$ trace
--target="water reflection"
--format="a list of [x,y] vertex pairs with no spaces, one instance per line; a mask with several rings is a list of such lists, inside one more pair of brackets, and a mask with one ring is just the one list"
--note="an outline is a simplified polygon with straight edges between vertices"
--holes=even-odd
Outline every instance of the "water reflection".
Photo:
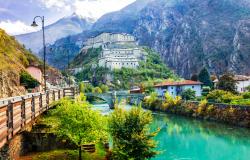
[[204,160],[250,160],[250,130],[241,128],[233,128],[229,126],[210,122],[196,120],[170,115],[158,114],[154,114],[154,121],[150,128],[155,129],[159,127],[162,129],[161,130],[155,139],[159,141],[157,150],[163,151],[163,153],[155,158],[155,160],[177,160],[181,159]]
[[[154,132],[157,128],[161,128],[160,132],[155,139],[158,141],[158,146],[157,150],[162,151],[162,153],[152,160],[250,160],[250,130],[248,129],[233,127],[225,125],[212,122],[202,121],[187,118],[179,116],[162,114],[163,113],[154,113],[154,118],[153,122],[150,127]],[[100,105],[95,105],[94,109],[98,110],[105,115],[109,114],[113,110],[110,110],[108,104],[102,104]],[[123,108],[128,109],[132,107],[128,105],[124,105]]]

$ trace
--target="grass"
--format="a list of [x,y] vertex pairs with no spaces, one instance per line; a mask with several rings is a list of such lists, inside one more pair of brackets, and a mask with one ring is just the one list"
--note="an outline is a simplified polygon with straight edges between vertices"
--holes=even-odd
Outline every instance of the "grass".
[[[78,151],[76,150],[53,150],[55,151],[45,152],[37,153],[33,155],[32,156],[32,160],[78,160]],[[105,156],[101,156],[97,153],[90,154],[90,153],[83,152],[82,155],[82,159],[85,160],[104,160],[105,158]]]
[[[22,158],[19,160],[24,160],[28,159],[33,160],[78,160],[78,150],[55,150],[47,152],[34,153],[24,157],[20,157]],[[93,153],[82,152],[82,159],[85,160],[105,160],[106,152],[103,146],[104,145],[98,144],[96,146],[96,151],[97,152]],[[31,158],[26,158],[26,157],[30,157]]]
[[40,64],[40,62],[38,58],[33,55],[20,44],[15,40],[15,38],[8,35],[2,30],[0,28],[0,61],[1,65],[0,66],[0,70],[6,69],[8,68],[16,70],[24,69],[26,67],[30,64],[32,63]]

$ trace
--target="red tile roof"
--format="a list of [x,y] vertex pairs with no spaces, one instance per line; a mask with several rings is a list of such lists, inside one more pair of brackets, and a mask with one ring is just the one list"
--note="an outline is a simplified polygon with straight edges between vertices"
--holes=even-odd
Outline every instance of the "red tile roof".
[[176,82],[174,81],[166,81],[155,85],[155,87],[170,86],[176,86],[191,85],[202,85],[203,83],[196,81],[187,80],[183,80],[183,81]]

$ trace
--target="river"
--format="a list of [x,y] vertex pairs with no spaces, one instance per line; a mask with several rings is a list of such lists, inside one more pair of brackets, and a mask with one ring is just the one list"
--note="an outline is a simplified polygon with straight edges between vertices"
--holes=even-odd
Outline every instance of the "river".
[[[156,141],[158,141],[158,145],[157,150],[162,152],[158,155],[152,160],[250,160],[250,129],[239,128],[213,122],[202,121],[183,117],[174,115],[170,115],[161,113],[153,113],[154,117],[153,123],[150,126],[152,130],[156,130],[158,128],[162,128],[158,134],[155,138]],[[103,105],[95,105],[94,109],[100,110],[104,114],[109,114],[111,111],[106,103]],[[131,107],[127,104],[126,107],[128,109]]]

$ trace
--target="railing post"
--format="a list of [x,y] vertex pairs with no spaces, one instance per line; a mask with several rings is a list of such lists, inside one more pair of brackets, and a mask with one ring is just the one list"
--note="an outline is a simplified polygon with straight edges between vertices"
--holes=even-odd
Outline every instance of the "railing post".
[[49,102],[49,92],[46,92],[46,110],[48,110]]
[[42,97],[42,93],[40,93],[39,98],[39,113],[42,113],[43,101]]
[[[7,116],[7,123],[8,131],[7,140],[11,139],[13,136],[13,104],[10,100],[8,103],[7,110],[7,114],[6,112]],[[11,137],[9,137],[9,134],[11,134]]]
[[64,98],[66,94],[65,93],[65,89],[63,89],[63,96]]
[[61,93],[59,88],[58,93],[58,100],[62,99],[61,98],[60,92]]
[[32,95],[31,106],[31,120],[34,120],[35,118],[35,99],[34,95]]
[[75,88],[74,87],[72,88],[73,92],[73,98],[75,98]]
[[53,90],[53,101],[57,100],[56,99],[55,94],[55,90]]
[[25,100],[23,96],[22,98],[21,111],[21,127],[25,127],[24,126],[26,123],[26,112],[25,109],[26,111],[25,106]]

